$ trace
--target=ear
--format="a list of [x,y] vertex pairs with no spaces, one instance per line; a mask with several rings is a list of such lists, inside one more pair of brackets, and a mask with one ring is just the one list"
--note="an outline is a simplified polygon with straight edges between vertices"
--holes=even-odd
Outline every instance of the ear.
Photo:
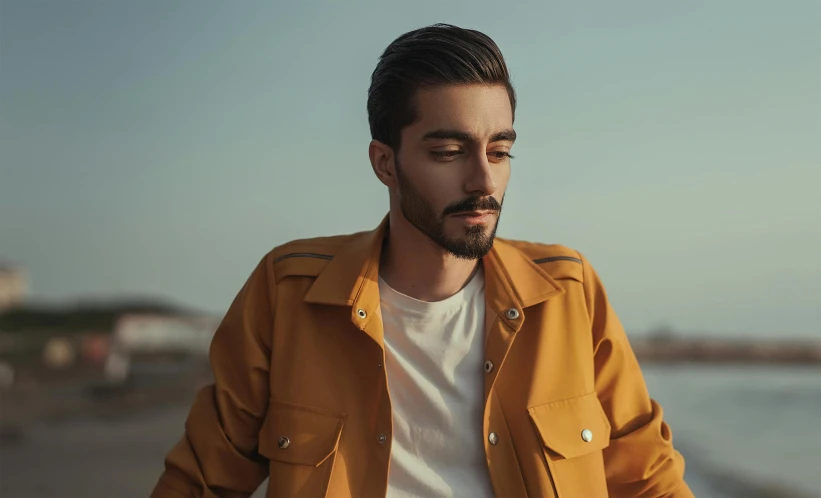
[[385,185],[391,189],[397,185],[393,148],[382,142],[377,140],[372,140],[369,146],[369,157],[374,172],[379,180]]

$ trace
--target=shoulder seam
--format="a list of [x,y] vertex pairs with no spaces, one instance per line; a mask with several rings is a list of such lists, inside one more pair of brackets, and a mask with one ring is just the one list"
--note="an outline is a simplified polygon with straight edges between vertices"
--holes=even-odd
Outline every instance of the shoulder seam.
[[552,257],[548,257],[535,259],[532,261],[536,264],[544,263],[556,261],[570,261],[582,264],[582,260],[578,258],[567,256],[556,256]]
[[310,258],[322,259],[327,260],[332,260],[334,256],[325,254],[306,252],[296,252],[292,253],[287,253],[274,258],[273,263],[276,263],[286,259],[299,257]]

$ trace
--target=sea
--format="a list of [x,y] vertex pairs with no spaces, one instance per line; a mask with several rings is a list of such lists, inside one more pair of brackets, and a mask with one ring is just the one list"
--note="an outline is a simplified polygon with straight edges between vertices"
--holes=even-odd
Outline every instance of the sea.
[[750,497],[796,498],[821,496],[821,367],[722,366],[686,365],[665,367],[655,366],[643,368],[649,394],[663,406],[664,416],[672,428],[674,445],[684,454],[687,467],[687,478],[696,496],[709,498]]

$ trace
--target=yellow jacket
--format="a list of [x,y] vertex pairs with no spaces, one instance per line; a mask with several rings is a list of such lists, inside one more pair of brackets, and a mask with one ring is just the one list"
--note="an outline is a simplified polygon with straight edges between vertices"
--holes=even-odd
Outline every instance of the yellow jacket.
[[[186,423],[184,436],[169,454],[151,498],[248,497],[268,475],[268,497],[384,498],[386,492],[392,429],[391,403],[386,379],[378,287],[378,265],[387,219],[376,230],[351,235],[295,241],[276,248],[261,261],[235,299],[213,338],[210,356],[216,382],[198,392]],[[649,397],[639,366],[596,273],[583,256],[565,247],[498,239],[485,259],[487,319],[486,359],[491,363],[476,375],[485,376],[484,445],[490,478],[497,497],[597,498],[602,497],[693,497],[683,480],[684,461],[672,445],[670,429],[662,418],[662,408]]]

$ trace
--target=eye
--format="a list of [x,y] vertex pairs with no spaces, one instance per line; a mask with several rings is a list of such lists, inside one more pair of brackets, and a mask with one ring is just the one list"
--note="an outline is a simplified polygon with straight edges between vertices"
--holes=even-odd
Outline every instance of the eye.
[[509,152],[505,151],[494,151],[489,153],[489,155],[496,159],[501,160],[505,159],[506,158],[513,159],[514,157]]
[[435,157],[441,159],[452,159],[457,156],[462,154],[462,151],[458,150],[447,150],[443,151],[431,151],[431,154]]

